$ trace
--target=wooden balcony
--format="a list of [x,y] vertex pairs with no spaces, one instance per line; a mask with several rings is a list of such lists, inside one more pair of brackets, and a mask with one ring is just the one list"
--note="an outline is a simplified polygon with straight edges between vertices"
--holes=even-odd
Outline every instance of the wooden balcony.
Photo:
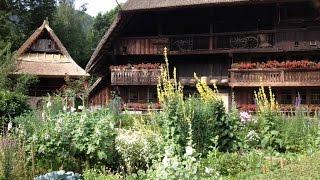
[[200,34],[174,35],[167,35],[143,37],[123,37],[118,39],[116,43],[115,50],[116,54],[123,55],[162,55],[164,46],[168,48],[170,54],[206,54],[229,53],[264,52],[277,52],[296,51],[317,50],[320,46],[320,36],[317,30],[299,29],[283,29],[281,30],[269,30],[259,31],[237,32],[216,33]]
[[157,85],[159,76],[160,76],[161,72],[161,70],[159,69],[151,69],[141,70],[130,69],[126,70],[111,70],[111,84],[114,85]]
[[287,87],[306,86],[310,87],[315,86],[320,86],[320,70],[304,69],[297,69],[293,70],[287,69],[257,69],[239,70],[233,69],[229,70],[230,74],[230,81],[229,85],[232,87],[258,87],[263,86],[268,87],[266,86],[277,87]]

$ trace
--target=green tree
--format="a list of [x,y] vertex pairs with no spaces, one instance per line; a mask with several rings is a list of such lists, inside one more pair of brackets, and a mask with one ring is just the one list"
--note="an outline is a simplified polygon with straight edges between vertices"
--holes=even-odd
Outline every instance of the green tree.
[[52,19],[56,8],[56,0],[0,0],[0,39],[12,43],[12,49],[14,50],[18,49],[28,36],[32,34],[37,27],[39,27],[46,18]]
[[12,54],[10,50],[11,48],[11,43],[7,43],[2,41],[0,41],[0,90],[5,90],[22,94],[27,94],[28,92],[28,88],[33,84],[37,82],[37,78],[35,76],[31,75],[17,75],[14,77],[12,76],[12,72],[14,72],[16,68],[16,63],[15,58]]
[[[12,43],[13,48],[17,48],[21,42],[24,37],[23,31],[22,30],[18,25],[16,19],[17,21],[17,16],[16,16],[12,13],[11,4],[8,0],[0,0],[0,40],[3,41]],[[3,42],[2,41],[2,46],[3,46]]]
[[13,71],[13,64],[11,61],[11,57],[12,57],[10,49],[11,49],[11,45],[10,43],[6,43],[2,41],[0,41],[0,89],[5,89],[7,88],[9,83],[10,83],[10,79],[8,78],[8,74]]
[[85,11],[80,11],[75,9],[73,0],[63,0],[65,1],[60,1],[59,5],[55,14],[54,19],[52,23],[52,26],[58,36],[76,62],[81,66],[84,67],[88,61],[92,53],[92,48],[91,41],[89,37],[89,33],[92,26],[92,17],[85,13]]
[[93,34],[93,46],[96,46],[97,44],[106,32],[107,30],[110,26],[114,20],[116,16],[119,11],[119,8],[117,7],[109,11],[104,14],[100,13],[96,16],[94,20],[92,32]]
[[9,119],[20,115],[30,108],[27,106],[26,99],[27,99],[25,95],[29,86],[33,83],[36,82],[36,78],[32,76],[27,75],[23,75],[12,78],[10,77],[12,73],[15,69],[15,64],[14,57],[10,51],[11,47],[11,43],[7,43],[0,40],[0,123],[7,123]]
[[25,24],[27,32],[25,33],[31,34],[35,29],[41,25],[46,18],[47,18],[50,20],[52,20],[55,12],[56,10],[56,0],[25,0],[25,3],[27,10],[28,13],[25,20],[29,20],[31,21],[26,21],[26,24]]

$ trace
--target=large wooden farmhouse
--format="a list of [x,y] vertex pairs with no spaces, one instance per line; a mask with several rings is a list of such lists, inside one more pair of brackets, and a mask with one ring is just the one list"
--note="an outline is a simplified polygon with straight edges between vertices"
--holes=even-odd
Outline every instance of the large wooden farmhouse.
[[88,76],[84,69],[77,65],[59,39],[52,30],[49,26],[49,23],[46,19],[43,24],[35,31],[19,49],[17,52],[17,60],[15,72],[12,74],[17,75],[25,74],[34,75],[38,78],[39,82],[31,87],[29,91],[29,95],[31,98],[30,105],[35,106],[40,102],[42,97],[62,90],[63,86],[66,84],[65,79],[67,77],[76,79],[81,77]]
[[281,107],[286,108],[293,108],[298,99],[302,105],[315,108],[320,105],[320,35],[320,20],[318,12],[317,1],[299,0],[161,0],[129,0],[122,7],[117,17],[99,44],[86,68],[87,72],[98,75],[100,77],[91,90],[90,101],[92,107],[99,107],[107,104],[111,91],[115,91],[127,105],[126,107],[142,109],[146,107],[143,103],[153,103],[157,102],[156,86],[159,73],[159,64],[163,62],[163,51],[164,47],[168,48],[170,67],[177,67],[177,75],[184,88],[186,94],[192,94],[195,90],[195,81],[193,77],[194,71],[211,85],[216,84],[227,106],[230,105],[233,92],[240,108],[248,110],[254,109],[254,92],[262,85],[267,87],[271,86]]

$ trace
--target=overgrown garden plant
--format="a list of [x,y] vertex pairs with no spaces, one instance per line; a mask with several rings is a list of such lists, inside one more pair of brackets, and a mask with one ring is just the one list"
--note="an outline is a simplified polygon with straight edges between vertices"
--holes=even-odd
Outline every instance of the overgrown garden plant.
[[277,101],[275,100],[275,96],[272,91],[271,87],[269,87],[268,95],[265,91],[265,87],[261,87],[258,92],[255,92],[255,98],[258,109],[258,118],[259,128],[261,140],[261,148],[281,150],[279,149],[282,148],[282,140],[280,136],[280,132],[278,131],[277,127],[281,119],[279,112],[279,107]]

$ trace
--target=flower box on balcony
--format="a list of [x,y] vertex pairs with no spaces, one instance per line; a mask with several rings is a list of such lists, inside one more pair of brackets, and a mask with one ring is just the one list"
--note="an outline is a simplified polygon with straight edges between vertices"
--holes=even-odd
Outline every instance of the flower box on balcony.
[[116,71],[131,70],[146,70],[161,69],[161,64],[157,63],[156,64],[148,63],[144,63],[140,64],[138,64],[132,65],[130,64],[124,65],[110,66],[110,70],[112,71]]
[[320,70],[320,63],[312,62],[314,61],[304,60],[295,61],[297,60],[292,60],[290,61],[285,61],[281,62],[277,61],[269,61],[265,62],[247,63],[246,62],[240,63],[236,63],[232,64],[231,69],[234,70],[246,70],[253,69],[257,70],[262,69],[306,69]]

